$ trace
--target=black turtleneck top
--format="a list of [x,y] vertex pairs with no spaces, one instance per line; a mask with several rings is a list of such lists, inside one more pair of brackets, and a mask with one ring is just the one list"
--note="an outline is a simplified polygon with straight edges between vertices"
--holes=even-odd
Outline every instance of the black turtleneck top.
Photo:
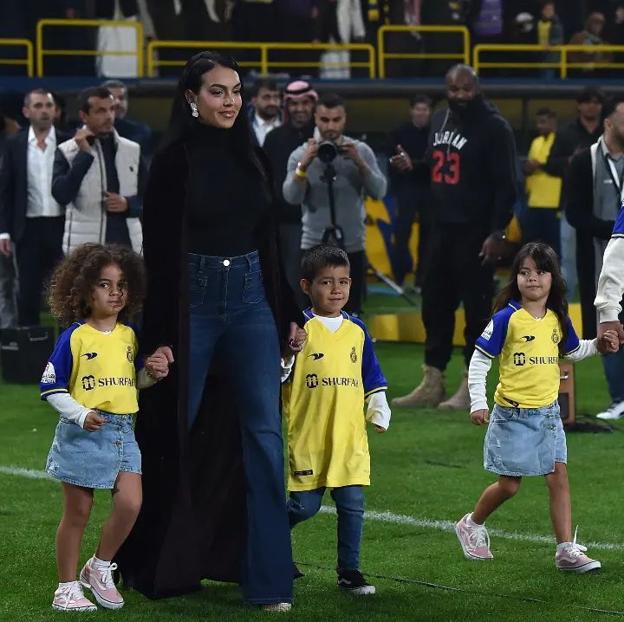
[[257,231],[260,224],[266,219],[269,205],[260,172],[242,156],[234,152],[232,141],[233,131],[197,124],[193,138],[188,142],[189,164],[189,175],[187,193],[189,252],[198,254],[229,257],[246,254],[258,248]]

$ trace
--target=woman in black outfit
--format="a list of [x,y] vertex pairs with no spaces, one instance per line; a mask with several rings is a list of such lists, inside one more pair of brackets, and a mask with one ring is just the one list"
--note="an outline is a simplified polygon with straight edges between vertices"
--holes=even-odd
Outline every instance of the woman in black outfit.
[[143,349],[162,346],[175,361],[167,383],[143,393],[136,434],[143,453],[144,505],[136,527],[117,559],[125,582],[153,598],[196,590],[202,578],[239,581],[246,601],[276,611],[288,610],[292,601],[292,562],[283,477],[283,452],[279,406],[280,376],[280,343],[288,339],[288,321],[299,317],[294,302],[283,297],[287,292],[279,265],[275,218],[267,170],[260,151],[252,147],[247,117],[240,113],[242,102],[238,65],[231,59],[208,51],[191,57],[180,79],[166,141],[153,161],[144,200],[144,254],[148,277],[148,295],[144,309]]

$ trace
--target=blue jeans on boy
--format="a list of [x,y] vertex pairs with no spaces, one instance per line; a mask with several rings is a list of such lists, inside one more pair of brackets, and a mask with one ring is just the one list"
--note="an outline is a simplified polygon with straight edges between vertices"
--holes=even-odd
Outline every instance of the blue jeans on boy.
[[254,604],[266,604],[292,601],[292,556],[285,495],[281,422],[279,407],[280,381],[280,352],[278,335],[273,315],[266,299],[258,253],[254,251],[246,255],[230,258],[188,254],[190,304],[189,429],[197,417],[208,373],[214,358],[218,356],[220,372],[231,387],[231,407],[240,419],[243,459],[246,484],[247,527],[245,557],[243,561],[241,586],[246,600]]
[[[364,516],[364,496],[363,487],[359,485],[353,485],[331,489],[331,495],[336,505],[337,515],[338,547],[338,570],[359,570],[359,558]],[[291,528],[297,524],[314,516],[320,509],[325,487],[308,491],[291,491],[287,504],[289,521]]]

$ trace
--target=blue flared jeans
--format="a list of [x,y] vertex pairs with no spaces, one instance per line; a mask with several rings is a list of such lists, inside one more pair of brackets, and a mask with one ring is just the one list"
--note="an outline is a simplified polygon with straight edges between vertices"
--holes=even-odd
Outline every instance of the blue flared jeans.
[[188,254],[190,304],[189,427],[193,425],[198,413],[208,373],[213,361],[217,357],[220,371],[231,388],[231,409],[240,419],[243,458],[246,486],[247,530],[241,585],[245,599],[252,604],[266,604],[292,601],[292,555],[284,485],[283,447],[279,406],[280,376],[280,352],[278,335],[273,315],[266,298],[258,252],[235,257],[220,257]]

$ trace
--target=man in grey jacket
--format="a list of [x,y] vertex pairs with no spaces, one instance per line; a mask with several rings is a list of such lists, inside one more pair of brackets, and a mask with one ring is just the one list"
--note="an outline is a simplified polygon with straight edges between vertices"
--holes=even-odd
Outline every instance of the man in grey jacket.
[[[302,251],[324,242],[332,242],[346,249],[351,266],[352,283],[349,301],[345,308],[346,312],[358,314],[361,310],[365,285],[366,260],[365,249],[365,214],[364,199],[367,194],[376,199],[380,199],[386,194],[387,182],[380,170],[373,152],[369,146],[362,142],[343,135],[347,117],[343,99],[335,94],[325,94],[319,102],[315,114],[315,136],[299,147],[290,155],[287,167],[287,175],[283,185],[283,196],[288,203],[302,206]],[[330,207],[330,189],[334,198],[334,216]]]

